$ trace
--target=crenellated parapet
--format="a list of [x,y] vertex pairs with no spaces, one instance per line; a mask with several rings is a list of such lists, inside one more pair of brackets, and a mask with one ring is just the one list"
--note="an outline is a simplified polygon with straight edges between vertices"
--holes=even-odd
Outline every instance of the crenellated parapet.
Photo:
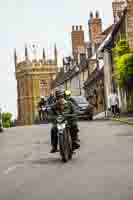
[[16,79],[20,79],[18,78],[26,75],[24,74],[33,75],[38,73],[42,74],[41,73],[49,74],[54,73],[57,71],[57,59],[58,55],[56,46],[55,44],[54,51],[54,59],[50,59],[46,58],[45,49],[43,48],[42,54],[42,58],[35,58],[31,59],[29,55],[27,46],[25,44],[25,59],[23,61],[19,61],[17,56],[16,49],[14,51],[14,60],[16,76]]

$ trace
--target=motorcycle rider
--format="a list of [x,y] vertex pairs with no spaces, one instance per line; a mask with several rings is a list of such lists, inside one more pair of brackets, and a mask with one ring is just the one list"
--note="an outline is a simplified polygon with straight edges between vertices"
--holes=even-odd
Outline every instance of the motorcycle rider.
[[53,91],[51,91],[50,96],[49,96],[47,101],[48,105],[51,105],[55,103],[56,99],[54,95]]
[[38,110],[40,122],[41,121],[45,119],[45,115],[42,109],[44,106],[45,108],[46,102],[44,97],[41,97],[41,99],[39,103],[38,104]]
[[[73,104],[73,108],[74,106],[73,101],[71,97],[71,91],[69,90],[65,90],[64,95],[65,100],[66,100],[72,103]],[[77,139],[80,143],[80,139],[78,138]],[[77,127],[78,129],[78,126]]]
[[64,96],[67,101],[71,100],[71,91],[69,90],[65,90]]
[[[60,114],[63,114],[63,112],[69,114],[74,114],[75,112],[74,108],[71,102],[70,101],[66,101],[64,97],[64,90],[57,90],[56,93],[56,102],[51,108],[51,115],[55,117],[56,117]],[[79,131],[76,119],[75,118],[71,118],[69,122],[68,122],[70,126],[70,131],[72,139],[72,144],[73,150],[78,149],[80,147],[78,137],[78,133]],[[51,142],[52,148],[50,152],[53,153],[57,152],[58,139],[57,136],[57,128],[56,123],[57,122],[53,121],[53,126],[51,130]]]

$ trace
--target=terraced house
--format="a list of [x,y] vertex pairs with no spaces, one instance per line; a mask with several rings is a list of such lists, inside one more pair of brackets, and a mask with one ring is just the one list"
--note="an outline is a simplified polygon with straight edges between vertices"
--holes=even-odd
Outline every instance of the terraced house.
[[114,24],[110,35],[109,35],[107,40],[105,44],[103,45],[102,52],[104,56],[104,72],[106,75],[104,80],[105,84],[105,88],[106,104],[108,104],[108,102],[107,98],[112,88],[116,88],[119,97],[120,105],[122,112],[128,112],[133,111],[133,88],[132,86],[133,82],[130,82],[130,84],[125,85],[124,88],[120,88],[115,77],[114,78],[115,64],[115,56],[113,50],[113,48],[117,45],[119,41],[124,40],[128,41],[130,48],[133,49],[133,0],[129,1],[120,1],[114,0],[116,1],[113,1]]

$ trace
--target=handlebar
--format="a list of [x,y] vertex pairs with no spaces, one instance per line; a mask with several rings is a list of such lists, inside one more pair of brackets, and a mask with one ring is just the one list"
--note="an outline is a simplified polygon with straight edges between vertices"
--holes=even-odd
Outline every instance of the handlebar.
[[64,120],[72,120],[72,118],[76,119],[77,117],[77,115],[75,114],[67,114],[63,113],[57,116],[50,116],[50,120],[55,121],[57,121],[57,119],[62,118],[63,119],[64,117]]

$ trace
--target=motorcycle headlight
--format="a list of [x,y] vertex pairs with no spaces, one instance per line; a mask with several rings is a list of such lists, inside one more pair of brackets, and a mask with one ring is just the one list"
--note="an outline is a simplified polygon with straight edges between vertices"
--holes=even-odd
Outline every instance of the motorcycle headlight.
[[65,129],[65,123],[61,124],[58,124],[57,126],[58,130],[61,130]]

